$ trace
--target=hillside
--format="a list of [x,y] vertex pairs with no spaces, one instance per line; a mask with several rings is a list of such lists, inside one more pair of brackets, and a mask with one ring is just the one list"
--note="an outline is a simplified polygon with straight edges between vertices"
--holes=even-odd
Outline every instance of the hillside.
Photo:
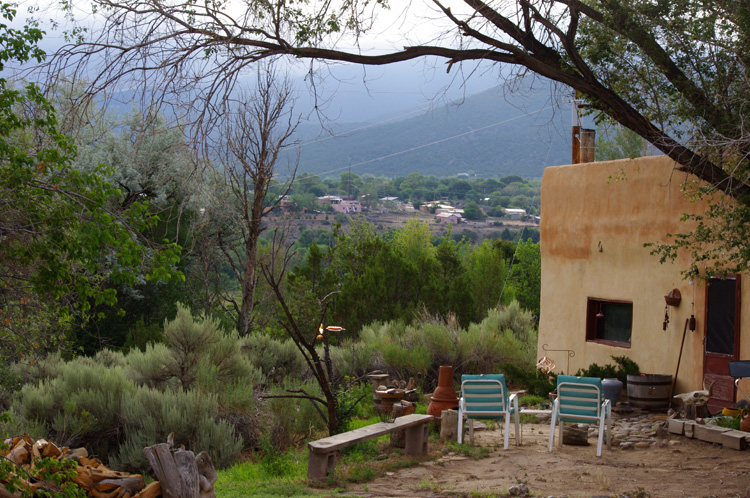
[[393,177],[415,172],[425,175],[452,176],[461,173],[472,172],[481,177],[497,177],[514,174],[529,178],[540,178],[545,166],[570,163],[569,124],[560,117],[566,113],[552,107],[547,93],[525,97],[503,96],[500,87],[468,97],[459,104],[450,104],[437,107],[430,111],[411,114],[410,118],[367,127],[363,123],[335,125],[335,137],[320,132],[320,126],[305,125],[300,128],[299,137],[302,143],[299,173],[312,173],[324,176],[336,176],[350,167],[353,173]]

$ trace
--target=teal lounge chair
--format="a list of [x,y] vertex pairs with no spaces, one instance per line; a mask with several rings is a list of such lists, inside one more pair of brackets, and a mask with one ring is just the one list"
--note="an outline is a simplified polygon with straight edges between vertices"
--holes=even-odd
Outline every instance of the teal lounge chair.
[[462,375],[461,396],[459,401],[458,420],[458,443],[463,443],[463,421],[465,417],[469,423],[471,443],[473,444],[473,419],[496,420],[503,419],[505,428],[504,435],[504,450],[509,448],[509,419],[513,414],[514,418],[516,446],[520,445],[521,440],[518,401],[516,394],[509,395],[503,374],[486,374],[482,375]]
[[609,400],[602,400],[602,383],[600,378],[559,375],[557,379],[557,397],[554,402],[553,407],[549,440],[549,451],[552,452],[556,422],[559,423],[559,444],[562,444],[563,430],[563,423],[573,423],[598,424],[599,430],[597,449],[597,456],[601,456],[603,439],[605,434],[605,422],[606,424],[607,448],[611,450],[611,409]]

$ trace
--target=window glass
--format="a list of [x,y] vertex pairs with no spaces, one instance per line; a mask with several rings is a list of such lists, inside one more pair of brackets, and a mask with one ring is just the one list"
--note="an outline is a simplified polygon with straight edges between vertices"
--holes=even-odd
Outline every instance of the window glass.
[[600,341],[629,347],[631,341],[632,321],[632,303],[628,302],[613,301],[589,298],[588,306],[587,327],[587,340],[592,341]]

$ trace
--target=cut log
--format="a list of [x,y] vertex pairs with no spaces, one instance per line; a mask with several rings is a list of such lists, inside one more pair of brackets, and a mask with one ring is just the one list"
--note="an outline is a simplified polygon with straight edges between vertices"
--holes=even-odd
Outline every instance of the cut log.
[[101,492],[108,492],[116,490],[119,490],[119,496],[123,496],[126,494],[134,495],[145,488],[145,484],[142,477],[139,475],[132,475],[134,476],[117,479],[107,479],[99,482],[94,485],[94,489]]
[[588,429],[585,427],[579,427],[571,425],[565,425],[563,428],[563,444],[572,445],[588,445]]
[[441,412],[441,416],[440,439],[446,441],[457,441],[458,425],[458,412],[455,410],[445,410]]
[[158,481],[154,481],[145,488],[138,493],[132,496],[131,498],[156,498],[162,496],[161,489],[161,483]]

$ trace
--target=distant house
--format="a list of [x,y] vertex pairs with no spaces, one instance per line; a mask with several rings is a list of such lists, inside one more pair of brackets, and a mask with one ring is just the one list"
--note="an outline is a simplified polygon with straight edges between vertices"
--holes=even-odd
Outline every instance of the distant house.
[[522,209],[508,208],[504,208],[503,212],[506,218],[513,220],[518,220],[526,216],[526,210]]
[[363,209],[362,204],[357,200],[346,200],[336,196],[325,196],[317,198],[320,203],[330,203],[334,212],[349,214],[361,213]]
[[449,223],[454,223],[459,224],[462,218],[461,214],[454,212],[442,212],[435,215],[435,219],[443,220]]

